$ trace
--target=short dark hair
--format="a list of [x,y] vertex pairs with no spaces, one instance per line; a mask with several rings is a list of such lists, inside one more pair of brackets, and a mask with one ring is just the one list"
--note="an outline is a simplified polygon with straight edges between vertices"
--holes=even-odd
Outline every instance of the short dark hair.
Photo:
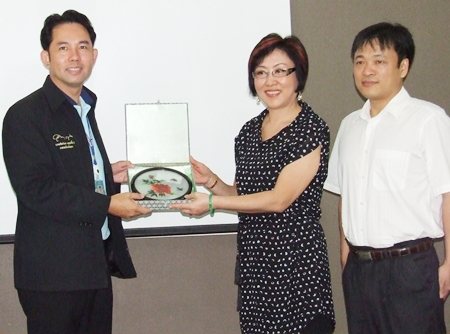
[[40,36],[41,45],[44,50],[48,51],[51,43],[53,39],[53,30],[56,26],[67,23],[77,23],[83,26],[87,30],[91,40],[93,46],[96,38],[96,34],[89,19],[85,15],[74,10],[67,10],[61,15],[57,14],[53,14],[47,17],[44,23]]
[[385,50],[387,48],[393,48],[397,54],[398,58],[398,66],[400,66],[402,59],[409,59],[409,70],[411,67],[414,59],[415,49],[414,41],[412,35],[408,29],[399,23],[394,24],[386,22],[382,22],[370,26],[360,31],[354,39],[351,51],[351,58],[354,59],[354,54],[368,43],[373,47],[374,43],[378,43],[381,50]]
[[249,58],[248,65],[248,79],[250,91],[254,97],[257,95],[254,83],[253,73],[257,67],[263,62],[264,58],[276,50],[280,50],[286,53],[287,56],[294,62],[294,66],[296,69],[295,74],[298,82],[298,86],[296,90],[297,93],[302,92],[305,87],[308,75],[309,67],[308,57],[305,48],[299,38],[292,36],[285,37],[284,39],[278,34],[273,33],[264,37],[254,48]]

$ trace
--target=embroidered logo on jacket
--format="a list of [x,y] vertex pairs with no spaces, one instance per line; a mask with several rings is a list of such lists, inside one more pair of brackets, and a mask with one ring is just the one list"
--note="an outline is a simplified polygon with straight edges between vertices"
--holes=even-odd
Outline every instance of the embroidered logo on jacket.
[[74,148],[75,142],[73,139],[73,135],[69,134],[70,135],[65,135],[55,134],[53,135],[53,139],[55,142],[55,146],[59,148],[61,150]]

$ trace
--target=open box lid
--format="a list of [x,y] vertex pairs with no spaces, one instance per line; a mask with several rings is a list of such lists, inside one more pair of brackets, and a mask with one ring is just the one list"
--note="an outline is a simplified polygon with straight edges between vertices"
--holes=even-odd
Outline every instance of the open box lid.
[[126,131],[126,141],[127,159],[136,165],[170,164],[189,163],[189,136],[188,107],[187,103],[151,103],[147,104],[125,104]]

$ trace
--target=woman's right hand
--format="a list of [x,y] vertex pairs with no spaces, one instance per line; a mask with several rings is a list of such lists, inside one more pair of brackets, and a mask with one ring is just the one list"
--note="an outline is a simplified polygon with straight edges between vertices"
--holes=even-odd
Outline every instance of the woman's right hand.
[[194,178],[196,184],[200,185],[204,185],[206,186],[211,185],[214,183],[216,176],[207,166],[200,162],[196,160],[191,156],[190,157],[190,162],[193,168]]

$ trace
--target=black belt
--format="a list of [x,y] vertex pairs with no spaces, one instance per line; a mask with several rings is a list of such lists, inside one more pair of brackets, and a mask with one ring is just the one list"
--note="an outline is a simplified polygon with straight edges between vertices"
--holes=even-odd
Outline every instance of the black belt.
[[433,240],[428,238],[415,244],[410,245],[403,247],[395,247],[379,249],[367,249],[367,247],[359,247],[349,244],[350,250],[353,253],[361,260],[380,260],[390,258],[394,258],[418,253],[423,252],[433,247]]

